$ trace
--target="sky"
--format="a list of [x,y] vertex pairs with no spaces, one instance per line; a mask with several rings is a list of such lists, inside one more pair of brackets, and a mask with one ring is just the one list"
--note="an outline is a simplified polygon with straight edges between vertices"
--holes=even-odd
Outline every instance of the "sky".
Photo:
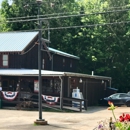
[[[0,0],[0,7],[1,5],[1,4],[3,0]],[[10,4],[12,1],[12,0],[8,0]]]
[[3,0],[0,0],[0,6],[2,1]]

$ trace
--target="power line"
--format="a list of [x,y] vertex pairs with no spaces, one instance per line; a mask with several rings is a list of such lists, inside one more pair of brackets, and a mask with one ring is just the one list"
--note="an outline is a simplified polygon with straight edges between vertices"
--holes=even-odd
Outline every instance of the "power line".
[[[75,14],[81,12],[79,13],[84,13],[86,11],[80,11],[80,10],[77,12],[72,12],[74,13],[70,12],[58,13],[47,14],[43,15],[39,15],[40,17],[43,16],[41,17],[50,16],[58,15],[69,14]],[[7,18],[7,20],[15,19],[19,19],[22,18],[20,19],[29,18],[36,18],[38,16],[27,16],[23,17],[17,17],[11,18]],[[114,7],[104,8],[104,10],[114,9],[118,9],[125,8],[128,6],[116,6],[118,7]],[[96,9],[92,10],[88,10],[91,11],[96,11]]]
[[[60,15],[71,13],[70,14],[75,14],[80,12],[77,12],[73,13],[71,12],[67,12],[63,13],[55,13],[43,15],[39,15],[39,17],[43,16],[41,17],[45,16],[43,17],[47,16],[51,16]],[[19,19],[22,18],[20,19],[24,18],[22,19],[27,18],[37,18],[37,16],[27,16],[23,17],[17,17],[11,18],[7,18],[7,20],[15,19]],[[84,11],[81,11],[82,14]]]
[[[61,27],[49,28],[51,30],[55,30],[68,29],[73,29],[78,28],[89,27],[87,28],[93,27],[102,26],[111,25],[124,24],[130,23],[130,21],[120,21],[122,22],[118,22],[106,23],[98,24],[94,24],[90,25],[92,24],[88,25],[85,25],[73,26]],[[36,31],[42,30],[45,31],[49,29],[47,28],[43,29],[36,29],[26,30],[12,31],[13,32],[19,32],[24,31],[22,32]]]
[[[54,30],[65,29],[77,28],[90,27],[103,26],[110,25],[123,24],[130,23],[130,21],[122,21],[120,22],[105,23],[99,24],[85,25],[73,26],[61,27],[53,28],[49,28],[49,29],[50,30]],[[49,30],[48,29],[42,29],[40,29],[43,30]]]
[[[104,14],[108,13],[121,12],[129,11],[130,9],[125,9],[123,10],[115,10],[111,11],[99,12],[86,14],[72,15],[61,16],[51,17],[45,18],[41,18],[37,19],[39,18],[35,19],[29,19],[21,20],[7,21],[3,22],[6,23],[4,22],[10,23],[21,22],[25,22],[36,21],[40,19],[41,20],[48,20],[53,19],[66,18],[74,17],[78,17],[81,16],[79,17],[91,15]],[[1,23],[2,23],[2,22],[1,21]]]
[[20,54],[18,55],[24,55],[30,51],[35,47],[36,43],[29,49],[27,50],[29,51],[24,52],[24,51]]

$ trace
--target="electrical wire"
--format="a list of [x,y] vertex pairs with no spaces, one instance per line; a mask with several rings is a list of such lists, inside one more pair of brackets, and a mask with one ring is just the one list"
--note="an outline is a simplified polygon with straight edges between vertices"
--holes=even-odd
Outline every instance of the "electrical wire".
[[[91,27],[103,26],[110,25],[125,24],[130,23],[130,21],[122,21],[120,22],[116,22],[106,23],[98,24],[94,24],[90,25],[92,24],[86,25],[73,26],[61,27],[49,28],[49,30],[55,30],[68,29],[82,28],[86,27],[90,28]],[[10,32],[19,32],[24,31],[22,32],[36,31],[41,31],[39,30],[44,31],[48,30],[48,28],[44,28],[46,29],[36,29],[26,30],[12,31]],[[3,33],[3,32],[2,31],[2,33]]]
[[[24,22],[36,21],[41,20],[48,20],[53,19],[66,18],[74,17],[78,17],[81,16],[79,17],[91,15],[104,14],[108,13],[121,12],[129,11],[130,9],[126,9],[124,10],[117,10],[102,12],[92,13],[86,14],[72,15],[61,16],[51,17],[45,18],[41,18],[37,19],[39,18],[35,19],[30,19],[20,20],[6,21],[4,23],[6,22],[9,23]],[[2,23],[1,21],[0,23]]]
[[[72,12],[74,13],[70,12],[58,13],[47,14],[43,15],[39,15],[40,17],[51,16],[58,15],[71,14],[77,14],[75,13],[79,14],[79,12],[82,13],[86,12],[84,11],[78,11],[76,12]],[[16,19],[21,19],[24,18],[22,19],[27,18],[36,18],[37,16],[38,15],[34,16],[29,16],[21,17],[7,18],[7,20]],[[114,9],[118,9],[125,8],[128,6],[116,6],[118,7],[114,7],[104,8],[104,10]],[[92,10],[88,10],[91,12],[92,11],[96,11],[96,9]],[[99,10],[98,9],[98,11],[99,11]]]
[[[55,30],[66,29],[79,28],[88,27],[88,28],[92,27],[101,26],[112,25],[123,24],[130,23],[130,21],[123,21],[119,22],[115,22],[107,23],[98,24],[86,25],[72,26],[63,27],[59,27],[55,28],[57,27],[53,28],[49,28],[49,30]],[[46,29],[40,29],[43,30],[48,30],[48,28]],[[38,30],[40,30],[39,28]]]
[[[61,27],[53,28],[49,28],[49,30],[55,30],[66,29],[77,28],[90,27],[102,26],[111,25],[123,24],[130,23],[130,21],[123,21],[119,22],[107,23],[99,24],[85,25],[73,26]],[[43,30],[48,30],[48,28],[44,28],[46,29],[40,29]],[[39,28],[38,30],[40,30]]]
[[29,51],[23,52],[20,54],[18,55],[24,55],[30,51],[34,48],[36,44],[35,44],[29,49],[27,50]]
[[[20,54],[18,55],[24,55],[31,51],[37,44],[36,42],[30,49],[27,50],[29,51],[23,52]],[[47,52],[51,52],[48,50],[41,49],[41,51]]]

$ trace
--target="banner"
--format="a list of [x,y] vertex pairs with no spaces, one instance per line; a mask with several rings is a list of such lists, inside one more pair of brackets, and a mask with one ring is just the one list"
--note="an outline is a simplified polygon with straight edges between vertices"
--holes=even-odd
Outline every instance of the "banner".
[[17,97],[18,93],[18,92],[5,91],[1,91],[4,99],[12,101]]
[[48,96],[46,95],[42,95],[43,100],[47,102],[48,104],[53,105],[54,105],[58,102],[59,98],[59,97]]

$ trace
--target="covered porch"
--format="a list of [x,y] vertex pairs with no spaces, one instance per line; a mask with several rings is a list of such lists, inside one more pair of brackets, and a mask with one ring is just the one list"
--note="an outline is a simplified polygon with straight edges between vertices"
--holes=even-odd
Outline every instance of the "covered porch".
[[[89,106],[97,105],[99,99],[104,97],[107,89],[105,88],[110,87],[111,87],[111,78],[109,77],[100,76],[83,74],[77,73],[65,72],[49,71],[43,70],[41,71],[42,79],[42,95],[44,95],[43,99],[45,98],[49,100],[44,101],[44,102],[48,103],[50,98],[54,99],[59,98],[56,102],[55,104],[59,105],[60,109],[62,109],[66,106],[70,106],[73,107],[73,102],[78,102],[80,105],[79,109],[83,108],[82,107],[82,102],[84,102],[83,105],[86,110],[88,105]],[[21,98],[31,98],[32,95],[34,96],[38,103],[38,93],[39,89],[38,80],[38,70],[26,69],[3,69],[1,70],[0,71],[0,76],[1,94],[1,98],[3,98],[2,93],[3,92],[18,92],[18,94],[15,100],[16,102],[21,100]],[[78,97],[75,97],[75,95],[74,91],[78,91],[82,95]],[[11,100],[7,100],[8,102],[12,102]],[[27,96],[30,95],[31,95],[31,96]],[[73,101],[76,100],[78,101]]]

